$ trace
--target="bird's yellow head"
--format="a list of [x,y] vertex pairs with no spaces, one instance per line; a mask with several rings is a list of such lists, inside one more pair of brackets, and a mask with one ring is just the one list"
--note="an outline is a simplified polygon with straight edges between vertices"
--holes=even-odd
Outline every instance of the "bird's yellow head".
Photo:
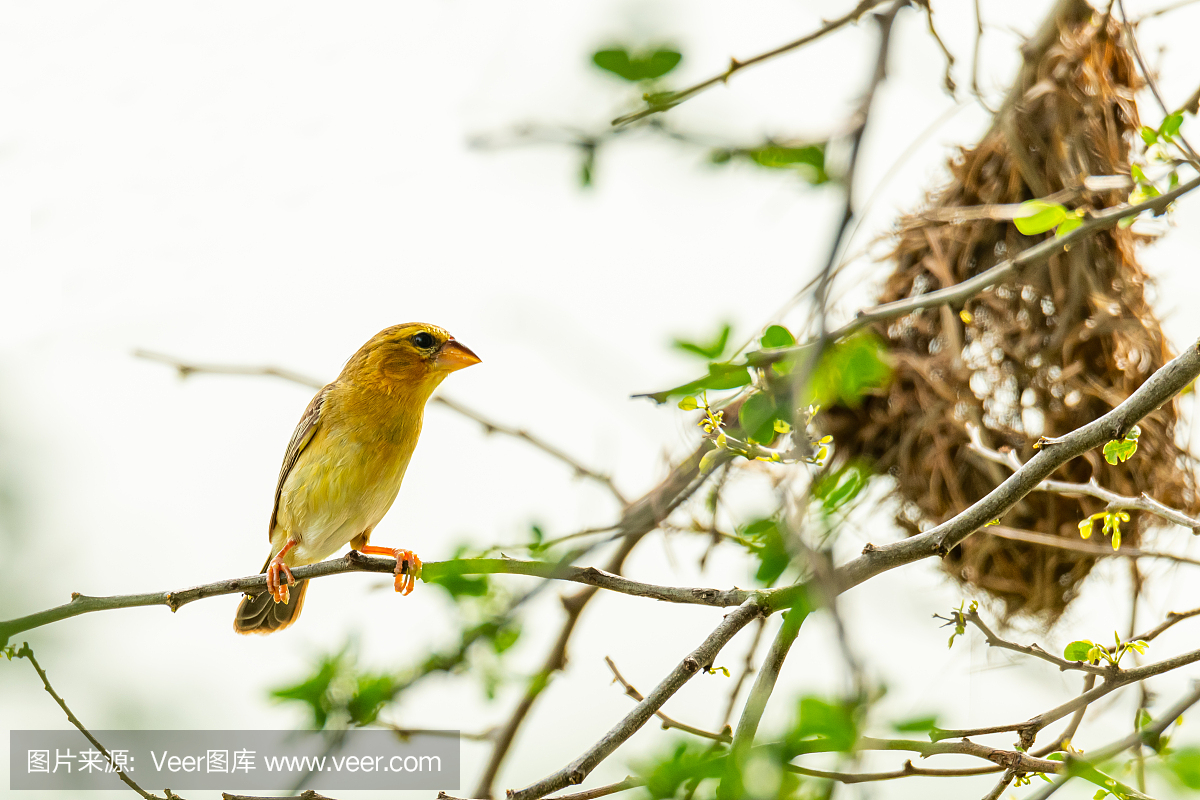
[[341,380],[364,386],[373,386],[388,392],[415,390],[420,393],[430,393],[449,373],[482,361],[470,349],[458,342],[445,329],[425,323],[406,323],[384,329],[363,345],[347,363],[340,376]]

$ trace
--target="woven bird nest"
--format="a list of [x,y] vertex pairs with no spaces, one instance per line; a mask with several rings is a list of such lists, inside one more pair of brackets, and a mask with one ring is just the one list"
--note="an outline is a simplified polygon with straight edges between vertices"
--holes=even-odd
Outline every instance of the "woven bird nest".
[[[1038,437],[1062,435],[1102,415],[1124,400],[1170,357],[1161,328],[1144,295],[1147,278],[1135,258],[1135,234],[1117,228],[1088,238],[1064,253],[955,308],[930,308],[875,327],[889,343],[895,370],[893,382],[856,409],[834,408],[824,414],[824,425],[835,437],[840,458],[865,458],[895,478],[902,503],[898,521],[910,534],[955,516],[1011,474],[1007,468],[985,460],[969,448],[968,425],[977,426],[987,447],[1013,448],[1024,462]],[[1069,192],[1068,205],[1095,210],[1126,199],[1117,192],[1091,193],[1082,188],[1084,176],[1129,175],[1130,146],[1140,127],[1134,97],[1139,80],[1114,22],[1105,30],[1085,2],[1043,32],[1043,50],[1027,64],[999,121],[976,147],[964,150],[950,162],[951,184],[930,196],[926,210],[901,222],[892,271],[878,301],[895,301],[959,283],[1046,238],[1022,236],[1010,222],[979,218],[947,222],[955,208],[1019,202],[1057,192]],[[942,565],[952,576],[1003,601],[1007,613],[1055,620],[1096,561],[1088,554],[991,536],[984,529],[950,553]],[[1063,466],[1053,477],[1083,483],[1094,477],[1103,487],[1129,496],[1145,492],[1171,506],[1191,510],[1196,501],[1188,457],[1175,441],[1176,409],[1170,403],[1143,420],[1137,455],[1126,464],[1109,465],[1096,450]],[[1003,525],[1079,541],[1078,522],[1103,508],[1102,501],[1034,492],[1003,517]],[[1121,532],[1131,547],[1154,518],[1134,513]]]

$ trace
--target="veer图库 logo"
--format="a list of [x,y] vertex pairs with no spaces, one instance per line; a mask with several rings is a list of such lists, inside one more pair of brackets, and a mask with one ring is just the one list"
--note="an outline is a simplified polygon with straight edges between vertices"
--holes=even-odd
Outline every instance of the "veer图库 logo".
[[125,772],[146,789],[279,790],[297,787],[340,790],[426,790],[459,788],[460,770],[459,736],[457,731],[429,731],[402,737],[391,731],[354,729],[346,731],[95,731],[94,736],[106,746],[107,757],[76,730],[13,730],[10,735],[10,790],[110,790],[122,787],[118,773]]

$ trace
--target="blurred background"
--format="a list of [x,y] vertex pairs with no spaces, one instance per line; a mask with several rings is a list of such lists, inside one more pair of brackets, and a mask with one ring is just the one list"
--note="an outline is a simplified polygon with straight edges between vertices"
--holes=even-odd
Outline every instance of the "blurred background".
[[[743,160],[712,164],[712,147],[752,145],[769,137],[821,141],[843,130],[870,75],[877,33],[867,22],[737,76],[666,115],[692,142],[634,130],[605,143],[585,166],[586,149],[552,142],[605,132],[611,118],[639,107],[639,89],[591,62],[597,49],[672,47],[684,56],[668,82],[681,87],[797,36],[852,6],[811,0],[371,3],[10,3],[2,29],[4,301],[0,321],[0,619],[65,603],[73,591],[100,596],[178,588],[256,572],[267,552],[266,524],[281,457],[312,390],[270,377],[189,376],[132,354],[140,348],[200,362],[273,364],[329,381],[353,351],[382,327],[415,319],[443,326],[482,357],[481,366],[450,376],[440,392],[499,422],[528,429],[613,479],[629,498],[650,490],[699,439],[692,414],[630,396],[694,378],[698,361],[670,346],[674,338],[702,340],[727,321],[737,342],[756,335],[825,262],[842,204],[841,188]],[[279,702],[270,691],[306,680],[322,657],[341,651],[372,672],[401,671],[454,642],[478,608],[429,585],[402,599],[381,575],[326,578],[312,585],[302,622],[271,638],[233,635],[234,596],[192,603],[173,615],[160,606],[87,615],[23,634],[76,714],[91,728],[289,728],[312,724],[304,704]],[[438,560],[479,549],[611,524],[621,510],[605,490],[519,440],[492,434],[445,407],[433,404],[398,501],[372,538]],[[876,713],[890,720],[937,714],[943,727],[992,724],[1035,712],[1075,694],[1077,685],[1044,664],[1010,660],[970,635],[949,651],[935,619],[967,596],[929,562],[891,572],[842,598],[855,652],[890,688]],[[870,253],[878,236],[946,179],[945,159],[986,131],[991,117],[967,92],[976,20],[970,3],[934,3],[939,32],[956,54],[957,99],[944,89],[945,60],[918,12],[901,12],[855,180],[860,206],[870,200],[846,253]],[[632,706],[605,666],[606,655],[645,693],[719,622],[721,611],[603,594],[584,613],[566,673],[555,679],[520,735],[496,786],[526,785],[574,759]],[[479,656],[460,674],[433,674],[381,711],[381,719],[404,726],[482,732],[503,723],[559,628],[562,589],[554,585],[530,602],[519,639],[505,653]],[[1179,203],[1166,236],[1139,254],[1157,284],[1153,302],[1176,348],[1196,339],[1200,205],[1190,195]],[[736,546],[721,546],[699,567],[708,539],[657,532],[633,554],[627,575],[671,585],[751,586],[757,563]],[[1102,561],[1056,628],[1018,631],[1054,651],[1075,638],[1103,639],[1128,624],[1125,565]],[[979,88],[995,106],[1020,63],[1019,45],[1047,13],[1047,0],[983,0]],[[1197,87],[1200,4],[1144,21],[1139,37],[1166,96],[1180,102]],[[805,626],[776,691],[796,695],[845,688],[830,621],[818,615]],[[27,664],[0,667],[0,717],[8,729],[68,727]],[[1147,624],[1200,601],[1189,567],[1146,561],[1150,585],[1141,609]],[[729,683],[718,674],[694,679],[664,710],[701,728],[718,725]],[[770,475],[745,471],[732,482],[721,512],[734,524],[774,508]],[[587,785],[618,779],[678,738],[650,724],[596,771]],[[885,503],[858,513],[834,550],[842,559],[900,534]],[[995,780],[989,776],[950,784],[911,780],[849,790],[877,797],[980,796]],[[864,261],[858,279],[834,286],[838,321],[871,300],[874,274]],[[1081,749],[1125,732],[1133,699],[1117,695]],[[465,797],[488,759],[487,744],[463,742]],[[1158,549],[1197,555],[1190,536],[1173,528],[1154,541]],[[1194,635],[1178,628],[1154,644],[1156,656],[1178,651]],[[1170,699],[1195,675],[1171,673],[1152,687]],[[748,631],[717,660],[732,668],[744,661]],[[534,584],[512,575],[492,579],[514,595]],[[769,712],[763,731],[786,725],[790,703]],[[1130,0],[1134,17],[1168,4]],[[1154,106],[1142,100],[1144,121],[1158,124]],[[904,759],[877,757],[863,763],[880,768]]]

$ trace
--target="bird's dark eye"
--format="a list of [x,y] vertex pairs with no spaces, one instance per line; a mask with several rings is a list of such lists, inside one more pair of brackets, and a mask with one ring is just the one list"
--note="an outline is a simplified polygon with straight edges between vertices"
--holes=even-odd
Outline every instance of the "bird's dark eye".
[[410,341],[417,347],[421,349],[431,349],[435,344],[435,340],[433,336],[427,332],[420,332],[411,337]]

